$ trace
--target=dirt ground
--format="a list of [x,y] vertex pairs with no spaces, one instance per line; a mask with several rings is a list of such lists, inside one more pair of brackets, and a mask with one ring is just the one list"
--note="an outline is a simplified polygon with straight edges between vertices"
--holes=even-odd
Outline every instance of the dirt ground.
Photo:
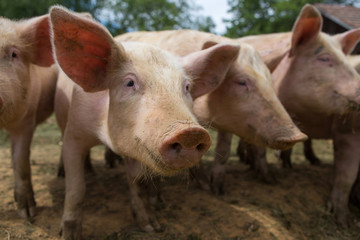
[[[84,239],[114,240],[119,239],[163,239],[196,240],[215,239],[224,240],[253,239],[277,239],[281,240],[304,239],[342,239],[360,239],[360,211],[351,205],[351,218],[352,226],[346,230],[340,228],[334,223],[333,216],[327,210],[325,206],[331,187],[333,177],[332,146],[330,141],[315,141],[316,154],[324,161],[321,166],[311,166],[303,159],[301,143],[296,146],[293,158],[294,169],[282,169],[272,150],[267,152],[272,172],[277,180],[277,184],[265,184],[250,171],[247,166],[239,162],[233,151],[228,167],[228,173],[226,179],[226,195],[218,197],[212,195],[198,188],[184,176],[163,180],[163,194],[165,201],[156,211],[158,219],[165,230],[161,233],[143,233],[135,224],[130,211],[129,192],[123,166],[119,163],[115,169],[106,169],[103,158],[103,146],[93,149],[92,156],[96,174],[87,176],[87,192],[84,210],[83,235]],[[61,239],[58,235],[64,200],[64,179],[56,177],[57,166],[60,149],[60,136],[53,117],[38,128],[33,144],[31,157],[33,185],[37,204],[37,216],[29,220],[20,219],[16,212],[16,206],[13,196],[14,183],[10,157],[9,137],[1,131],[0,136],[0,239]],[[210,168],[213,151],[213,147],[204,159],[205,168]],[[233,150],[238,140],[234,139]]]

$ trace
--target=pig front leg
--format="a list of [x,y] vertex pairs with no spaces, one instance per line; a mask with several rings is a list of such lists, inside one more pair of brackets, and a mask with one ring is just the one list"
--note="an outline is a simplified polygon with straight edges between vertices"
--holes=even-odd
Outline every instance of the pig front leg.
[[22,126],[15,130],[10,132],[12,145],[12,163],[15,179],[15,190],[14,194],[18,209],[18,213],[21,217],[26,218],[34,216],[36,212],[35,208],[36,204],[34,198],[34,194],[31,179],[30,156],[30,147],[33,135],[35,128],[35,124],[32,120],[30,123],[23,123]]
[[230,155],[231,149],[231,147],[232,133],[222,132],[219,131],[217,137],[217,142],[215,150],[215,155],[214,164],[212,168],[211,167],[210,183],[212,192],[216,195],[223,195],[224,193],[224,189],[226,169],[226,163]]
[[[91,152],[90,149],[86,156],[84,163],[84,166],[86,173],[93,174],[95,173],[91,162],[90,153]],[[57,176],[60,177],[65,177],[65,170],[63,160],[62,154],[61,154],[59,163],[58,168]]]
[[83,213],[82,208],[86,189],[84,171],[84,162],[89,149],[95,144],[85,145],[85,139],[90,139],[78,137],[69,134],[64,136],[64,142],[62,148],[62,155],[66,174],[65,179],[65,183],[66,189],[64,211],[61,226],[60,235],[62,235],[62,239],[71,240],[76,240],[81,239]]
[[271,184],[276,182],[276,180],[271,173],[266,159],[266,149],[261,147],[256,146],[251,144],[248,144],[247,149],[247,153],[249,158],[253,159],[251,162],[251,168],[261,177],[264,182]]
[[320,159],[316,156],[313,150],[312,144],[312,140],[310,139],[309,139],[304,142],[304,154],[307,160],[313,165],[320,165],[321,163]]
[[291,157],[292,152],[292,148],[289,149],[284,151],[280,151],[280,155],[279,157],[282,163],[282,167],[285,168],[292,168]]
[[[142,170],[141,163],[135,160],[128,157],[124,157],[124,163],[128,182],[130,191],[131,205],[133,216],[135,220],[141,229],[147,232],[161,232],[162,230],[161,226],[158,222],[154,213],[151,205],[155,205],[157,203],[159,196],[159,192],[158,185],[154,185],[155,183],[147,180],[144,184],[144,188],[141,187],[139,182],[141,179]],[[148,201],[144,197],[147,193]],[[157,179],[157,177],[154,178]]]
[[360,141],[360,139],[354,139],[354,137],[348,137],[341,136],[339,137],[334,137],[334,150],[335,172],[335,178],[328,205],[329,208],[334,212],[337,223],[344,227],[347,227],[349,222],[348,221],[349,211],[348,207],[349,195],[353,185],[358,175],[359,166],[360,158],[360,150],[358,145]]

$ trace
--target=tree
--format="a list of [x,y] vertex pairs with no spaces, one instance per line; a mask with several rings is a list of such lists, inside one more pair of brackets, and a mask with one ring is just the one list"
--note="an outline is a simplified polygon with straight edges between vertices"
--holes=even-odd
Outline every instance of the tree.
[[0,11],[2,16],[12,19],[28,18],[48,13],[49,7],[55,4],[59,4],[77,12],[88,12],[92,14],[94,18],[106,25],[113,35],[129,31],[142,30],[161,30],[170,29],[191,28],[209,32],[215,30],[215,25],[213,21],[210,17],[196,15],[200,7],[194,4],[193,0],[15,0],[0,0]]
[[316,3],[328,3],[354,5],[359,0],[299,0],[295,1],[289,0],[228,0],[229,8],[228,12],[232,15],[230,19],[225,19],[224,21],[227,25],[227,31],[226,36],[233,37],[239,37],[247,35],[252,35],[279,32],[290,31],[302,7],[307,3],[313,4]]
[[113,34],[117,34],[130,31],[149,30],[162,30],[186,28],[190,28],[211,31],[216,27],[211,17],[195,16],[195,14],[200,8],[194,4],[192,0],[124,0],[118,1],[114,0],[108,2],[107,6],[100,17]]

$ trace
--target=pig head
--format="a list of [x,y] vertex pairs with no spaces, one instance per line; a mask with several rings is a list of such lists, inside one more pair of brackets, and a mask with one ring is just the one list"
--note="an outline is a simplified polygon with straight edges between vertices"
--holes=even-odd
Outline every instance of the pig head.
[[330,116],[336,114],[343,114],[350,111],[359,109],[360,97],[360,77],[356,72],[349,62],[346,56],[350,53],[360,38],[360,29],[352,30],[339,35],[331,36],[321,32],[322,20],[320,13],[312,5],[305,5],[294,26],[291,37],[291,45],[290,49],[286,55],[281,61],[273,73],[275,86],[279,98],[296,122],[301,122],[301,125],[306,133],[311,132],[322,137],[323,134],[306,126],[317,125],[316,122],[321,122],[322,126],[326,126]]

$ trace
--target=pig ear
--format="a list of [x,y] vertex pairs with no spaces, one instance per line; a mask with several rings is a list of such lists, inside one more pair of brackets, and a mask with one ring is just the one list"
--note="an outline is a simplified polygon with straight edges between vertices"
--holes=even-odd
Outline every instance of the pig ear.
[[317,9],[310,4],[306,4],[303,8],[297,20],[294,25],[292,32],[292,40],[290,52],[289,56],[291,57],[296,54],[297,49],[301,46],[310,42],[316,39],[321,30],[322,24],[322,19],[321,15]]
[[27,43],[28,43],[31,48],[30,55],[30,61],[36,65],[45,66],[49,66],[54,63],[54,61],[51,48],[49,19],[49,15],[42,15],[44,16],[37,17],[21,22],[19,22],[21,38]]
[[98,23],[73,13],[61,7],[53,7],[50,12],[50,16],[52,31],[52,42],[55,56],[58,63],[67,76],[83,88],[86,92],[94,92],[106,89],[110,84],[107,78],[108,74],[114,67],[123,64],[126,58],[125,52],[121,45],[117,45],[108,31]]
[[187,74],[191,76],[193,80],[193,85],[191,90],[191,94],[194,99],[211,91],[221,84],[230,67],[239,54],[240,47],[239,45],[225,44],[217,44],[212,42],[208,42],[204,44],[204,48],[208,47],[207,49],[203,50],[193,53],[181,58],[182,64]]
[[360,28],[356,29],[350,30],[340,34],[335,35],[335,37],[340,43],[343,51],[345,55],[347,55],[351,53],[360,39]]

